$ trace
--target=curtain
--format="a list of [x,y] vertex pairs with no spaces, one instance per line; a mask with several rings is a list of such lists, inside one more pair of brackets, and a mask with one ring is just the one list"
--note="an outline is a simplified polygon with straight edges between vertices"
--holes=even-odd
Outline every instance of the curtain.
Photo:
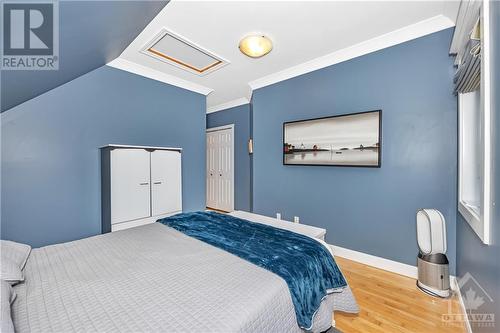
[[455,93],[467,93],[479,89],[481,80],[481,44],[479,28],[479,22],[478,22],[472,32],[471,36],[466,45],[464,55],[455,75],[454,79],[455,87]]

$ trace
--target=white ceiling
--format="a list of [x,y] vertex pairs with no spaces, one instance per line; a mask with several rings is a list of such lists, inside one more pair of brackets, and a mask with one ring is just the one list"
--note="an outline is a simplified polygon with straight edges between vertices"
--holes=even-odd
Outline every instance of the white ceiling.
[[[302,68],[304,63],[312,69],[329,65],[382,47],[382,39],[388,37],[393,38],[386,46],[416,37],[454,25],[460,3],[456,1],[406,1],[294,2],[266,2],[258,1],[244,2],[204,1],[195,2],[171,1],[126,49],[119,58],[129,64],[137,65],[134,72],[141,72],[137,68],[176,78],[186,86],[206,87],[213,91],[207,96],[207,107],[212,110],[224,104],[231,105],[236,99],[241,105],[251,97],[251,81],[253,87],[279,81],[279,78],[272,79],[273,73],[282,72],[277,77],[288,78],[311,70]],[[144,45],[151,41],[162,28],[166,28],[229,61],[229,65],[204,76],[199,76],[153,58],[140,52]],[[252,59],[241,54],[238,48],[239,39],[250,33],[263,33],[273,40],[274,47],[271,53],[261,59]],[[377,40],[377,45],[369,43]]]

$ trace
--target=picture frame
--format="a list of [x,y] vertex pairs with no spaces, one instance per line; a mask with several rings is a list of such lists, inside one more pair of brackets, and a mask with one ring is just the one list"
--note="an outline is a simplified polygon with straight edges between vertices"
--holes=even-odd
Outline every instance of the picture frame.
[[302,166],[328,166],[359,167],[380,168],[382,155],[382,110],[376,110],[291,121],[283,122],[282,141],[283,165]]

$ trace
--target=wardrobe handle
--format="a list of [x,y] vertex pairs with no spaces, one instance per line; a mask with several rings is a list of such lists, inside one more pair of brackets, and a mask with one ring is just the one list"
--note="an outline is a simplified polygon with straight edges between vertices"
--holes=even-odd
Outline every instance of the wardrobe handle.
[[143,185],[149,185],[149,183],[147,182],[142,183],[138,184],[142,186]]
[[152,183],[157,185],[158,184],[162,184],[162,182],[160,181]]

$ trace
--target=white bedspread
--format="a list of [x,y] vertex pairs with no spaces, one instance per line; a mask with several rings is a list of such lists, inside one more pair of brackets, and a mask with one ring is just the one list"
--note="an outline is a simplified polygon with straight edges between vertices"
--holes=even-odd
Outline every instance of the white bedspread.
[[[217,248],[211,246],[158,223],[143,226],[72,242],[33,249],[25,268],[25,282],[15,286],[17,298],[13,305],[13,318],[16,332],[145,332],[301,332],[296,321],[294,309],[286,283],[278,276]],[[333,307],[354,312],[358,309],[349,288],[343,293],[329,296],[324,300],[315,318],[313,329],[317,331],[326,330],[330,326]]]

